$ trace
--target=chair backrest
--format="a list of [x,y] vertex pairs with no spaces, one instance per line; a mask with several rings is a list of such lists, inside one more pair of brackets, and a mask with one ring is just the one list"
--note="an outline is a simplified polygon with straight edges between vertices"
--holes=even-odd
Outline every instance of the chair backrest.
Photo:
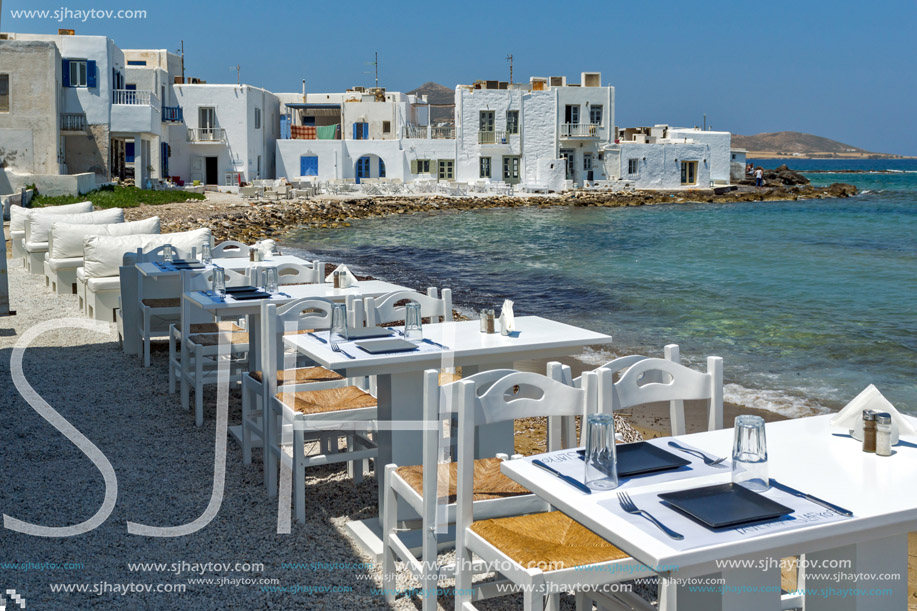
[[[182,285],[182,293],[204,290],[207,291],[211,289],[212,283],[213,269],[199,271],[195,270],[181,271]],[[249,277],[248,272],[240,272],[230,269],[224,269],[225,277],[227,286],[243,286],[249,283]]]
[[451,289],[442,289],[441,299],[436,288],[429,288],[426,295],[415,291],[398,291],[376,298],[368,297],[364,299],[365,315],[368,326],[376,326],[386,323],[405,319],[405,310],[404,305],[395,305],[405,300],[416,301],[421,305],[421,314],[423,318],[431,318],[433,322],[445,322],[452,321],[452,304]]
[[249,246],[237,241],[229,240],[216,245],[212,250],[212,254],[213,258],[240,258],[249,256],[250,246]]
[[723,363],[720,357],[712,356],[707,358],[707,373],[699,372],[667,359],[649,358],[643,359],[633,364],[615,383],[609,377],[602,382],[601,395],[609,401],[613,411],[654,402],[678,402],[682,410],[680,427],[684,427],[683,400],[704,400],[708,401],[707,420],[708,430],[717,430],[723,428]]
[[279,284],[283,285],[298,284],[312,284],[324,281],[324,265],[317,261],[314,261],[311,266],[295,263],[284,263],[277,266],[278,272]]

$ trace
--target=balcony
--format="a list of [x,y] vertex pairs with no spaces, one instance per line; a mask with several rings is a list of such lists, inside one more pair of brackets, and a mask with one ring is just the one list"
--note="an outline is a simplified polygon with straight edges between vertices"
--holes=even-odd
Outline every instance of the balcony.
[[433,139],[455,139],[455,128],[452,126],[444,126],[440,127],[431,127],[431,134]]
[[601,136],[602,126],[598,124],[566,123],[561,125],[560,138],[598,138]]
[[157,96],[149,90],[132,90],[121,89],[112,91],[111,132],[128,133],[140,133],[156,135],[161,135],[161,119],[160,102]]
[[85,133],[87,130],[87,126],[86,115],[83,113],[63,113],[59,116],[61,120],[60,127],[61,132],[72,132]]
[[181,107],[177,106],[162,106],[162,122],[183,122],[183,112]]
[[492,144],[503,145],[508,144],[508,133],[504,130],[498,130],[494,131],[478,131],[478,144],[487,145],[494,145]]
[[[428,126],[408,124],[403,127],[402,137],[406,139],[428,139]],[[429,128],[429,138],[436,139],[455,139],[455,128],[451,126],[443,126],[439,127],[435,126]]]
[[194,143],[221,143],[225,141],[225,130],[221,128],[188,128],[188,141]]

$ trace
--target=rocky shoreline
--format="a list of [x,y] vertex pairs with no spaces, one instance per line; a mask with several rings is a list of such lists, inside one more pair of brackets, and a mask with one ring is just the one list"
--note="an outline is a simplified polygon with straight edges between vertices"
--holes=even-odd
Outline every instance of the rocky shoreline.
[[835,183],[826,187],[816,187],[806,184],[774,184],[758,189],[741,186],[734,190],[712,189],[677,191],[643,191],[615,193],[578,191],[557,195],[450,197],[440,195],[406,196],[319,197],[308,199],[248,202],[239,198],[226,205],[214,205],[203,202],[192,202],[155,206],[146,205],[124,211],[127,221],[153,216],[161,216],[163,232],[183,231],[209,225],[217,242],[229,239],[250,243],[269,237],[277,237],[297,226],[320,228],[349,227],[352,220],[422,213],[447,212],[497,208],[600,207],[617,207],[693,203],[728,203],[758,201],[777,201],[850,197],[858,193],[855,186],[843,183]]

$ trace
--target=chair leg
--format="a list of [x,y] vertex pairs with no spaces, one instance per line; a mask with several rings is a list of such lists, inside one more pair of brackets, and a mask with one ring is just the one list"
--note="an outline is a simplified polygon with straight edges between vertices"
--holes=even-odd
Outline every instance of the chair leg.
[[202,354],[203,350],[201,346],[195,347],[195,357],[194,390],[195,395],[194,399],[195,407],[195,424],[199,427],[203,425],[203,356]]
[[169,334],[169,359],[168,363],[169,377],[169,394],[175,394],[176,390],[176,381],[174,360],[176,359],[176,342],[172,327],[170,325]]
[[296,519],[301,523],[305,523],[305,484],[304,479],[305,473],[304,438],[304,434],[302,430],[293,430],[293,473],[294,511]]
[[[189,363],[185,363],[183,359],[179,359],[178,372],[181,384],[181,401],[183,409],[187,412],[190,408],[190,372],[186,370],[190,365]],[[190,359],[190,348],[187,353]]]
[[268,399],[263,406],[262,419],[262,428],[265,445],[264,462],[264,484],[268,491],[269,497],[272,497],[277,494],[277,482],[279,463],[278,465],[279,458],[272,447],[275,443],[279,448],[281,444],[281,438],[275,431],[275,421]]
[[150,324],[150,317],[148,312],[144,310],[143,323],[143,362],[145,368],[149,368],[151,359],[150,354],[151,349]]
[[[347,461],[348,474],[355,486],[362,483],[364,473],[362,460]],[[357,442],[357,437],[353,433],[347,436],[348,451],[353,452],[362,448]]]
[[553,593],[546,596],[544,611],[560,611],[560,593]]
[[435,515],[437,505],[435,501],[429,501],[425,500],[423,504],[422,529],[421,580],[422,592],[422,611],[436,611],[438,607],[437,589],[440,575],[439,574],[437,539],[435,529]]
[[531,590],[526,590],[523,592],[524,602],[524,611],[544,611],[542,594]]
[[[246,386],[243,377],[242,390],[242,449],[243,465],[251,465],[251,448],[252,450],[251,431],[249,421],[251,410],[251,392]],[[266,444],[263,446],[266,448]]]
[[395,555],[388,538],[397,536],[395,530],[397,515],[397,498],[391,485],[392,477],[397,466],[391,464],[386,466],[384,476],[384,498],[382,522],[383,552],[383,591],[386,602],[390,605],[395,604],[396,572]]

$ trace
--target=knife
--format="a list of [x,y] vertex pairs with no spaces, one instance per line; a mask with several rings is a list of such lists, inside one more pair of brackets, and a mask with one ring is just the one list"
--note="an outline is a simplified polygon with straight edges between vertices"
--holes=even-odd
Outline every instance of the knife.
[[327,343],[327,341],[315,333],[313,332],[309,332],[308,334],[323,343]]
[[431,340],[427,338],[423,338],[422,340],[423,342],[440,348],[444,350],[448,350],[447,347],[441,344]]
[[530,462],[535,465],[553,474],[559,478],[583,492],[587,494],[591,494],[591,489],[582,482],[570,476],[564,474],[546,464],[539,460],[535,459]]
[[811,495],[792,488],[773,479],[770,479],[770,485],[780,490],[795,496],[805,499],[829,509],[841,515],[848,517],[853,517],[853,512]]

